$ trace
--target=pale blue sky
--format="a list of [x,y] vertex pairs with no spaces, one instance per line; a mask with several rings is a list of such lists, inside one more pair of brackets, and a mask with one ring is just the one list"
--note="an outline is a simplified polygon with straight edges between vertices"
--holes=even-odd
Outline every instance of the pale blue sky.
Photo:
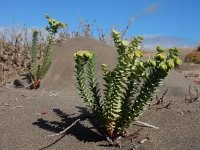
[[132,16],[134,16],[134,21],[127,35],[136,35],[140,34],[145,36],[145,44],[149,45],[161,43],[167,46],[195,46],[200,43],[200,9],[199,11],[200,4],[200,0],[97,0],[34,0],[2,0],[0,7],[0,27],[10,27],[18,24],[21,27],[24,23],[29,27],[44,27],[47,23],[44,18],[44,14],[47,13],[54,18],[60,20],[69,24],[69,29],[72,30],[76,29],[79,22],[79,17],[86,21],[87,20],[91,21],[96,20],[96,24],[103,28],[105,31],[109,32],[114,25],[120,30],[124,28]]

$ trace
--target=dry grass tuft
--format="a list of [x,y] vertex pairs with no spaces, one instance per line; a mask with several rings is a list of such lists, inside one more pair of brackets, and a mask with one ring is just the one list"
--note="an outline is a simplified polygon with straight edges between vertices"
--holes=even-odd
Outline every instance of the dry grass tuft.
[[185,56],[185,62],[191,63],[200,64],[200,45],[198,48]]

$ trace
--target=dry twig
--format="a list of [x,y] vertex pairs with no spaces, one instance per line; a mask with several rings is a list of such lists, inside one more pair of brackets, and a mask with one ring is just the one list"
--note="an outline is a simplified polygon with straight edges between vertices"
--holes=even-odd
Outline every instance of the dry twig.
[[33,86],[33,82],[25,86],[25,89],[29,88],[32,84]]
[[138,142],[140,144],[142,144],[150,139],[148,134],[145,138]]
[[157,108],[156,111],[158,111],[160,109],[171,109],[171,107],[170,107],[172,103],[172,101],[169,102],[169,103],[162,107]]
[[108,138],[107,141],[109,139],[109,143],[112,145],[119,146],[117,147],[121,148],[124,146],[122,145],[124,141],[131,139],[131,143],[133,143],[133,139],[137,138],[139,136],[139,132],[144,128],[141,128],[139,129],[135,132],[131,134],[129,134],[123,137],[125,138],[122,138],[121,136],[117,138],[113,143],[113,141]]
[[153,104],[154,105],[158,105],[163,104],[164,100],[164,96],[167,94],[168,90],[168,88],[162,95],[159,99],[157,95],[156,96],[157,103]]
[[144,126],[156,129],[159,129],[159,127],[153,125],[140,121],[135,121],[135,122],[140,124]]
[[81,120],[79,119],[77,119],[77,120],[72,123],[72,124],[62,131],[56,134],[50,135],[48,136],[50,137],[57,136],[65,134],[67,130],[68,130],[72,127],[78,122]]

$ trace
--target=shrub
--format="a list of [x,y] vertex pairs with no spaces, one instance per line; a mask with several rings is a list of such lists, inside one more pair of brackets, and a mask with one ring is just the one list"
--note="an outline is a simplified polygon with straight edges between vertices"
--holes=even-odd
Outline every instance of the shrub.
[[197,50],[195,50],[191,52],[185,56],[185,62],[191,63],[200,64],[200,47],[198,47]]
[[39,87],[41,78],[46,74],[51,64],[51,61],[50,50],[52,46],[55,36],[59,29],[64,27],[65,25],[61,22],[59,22],[54,19],[53,19],[47,15],[46,16],[46,17],[50,26],[47,26],[46,29],[48,33],[47,38],[47,44],[45,48],[44,55],[41,63],[39,64],[38,65],[37,60],[38,38],[38,31],[34,31],[33,34],[32,42],[31,55],[31,71],[29,75],[29,76],[31,80],[31,84],[33,84],[33,88],[36,89]]
[[114,41],[118,54],[118,62],[116,66],[113,70],[109,70],[108,66],[106,64],[102,64],[103,78],[105,80],[103,92],[104,96],[103,98],[101,92],[98,81],[97,83],[95,64],[96,66],[96,56],[94,52],[80,50],[74,54],[77,84],[77,87],[80,91],[80,95],[84,100],[89,110],[96,118],[99,122],[105,129],[105,133],[110,139],[114,140],[123,134],[126,128],[130,126],[132,122],[136,120],[152,99],[154,94],[164,78],[165,78],[174,67],[181,64],[181,60],[178,58],[179,52],[176,48],[171,48],[168,54],[165,53],[164,49],[159,46],[157,48],[157,53],[152,59],[144,61],[140,59],[143,55],[141,46],[140,45],[143,39],[141,36],[134,38],[129,42],[121,39],[120,33],[114,30],[113,30],[112,34]]
[[200,52],[200,46],[198,46],[197,51]]

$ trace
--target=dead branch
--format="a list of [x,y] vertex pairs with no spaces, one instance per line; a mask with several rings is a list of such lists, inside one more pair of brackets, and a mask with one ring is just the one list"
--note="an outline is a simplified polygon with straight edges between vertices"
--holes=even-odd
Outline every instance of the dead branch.
[[48,136],[50,137],[57,136],[65,134],[67,130],[68,130],[72,127],[78,122],[81,120],[79,119],[77,119],[77,120],[72,123],[72,124],[62,131],[56,134],[50,135]]
[[29,88],[32,84],[33,85],[34,82],[31,83],[25,86],[25,89]]
[[164,96],[167,94],[168,90],[168,88],[162,95],[159,99],[157,95],[156,96],[157,103],[153,104],[154,105],[158,105],[163,104],[164,100]]
[[135,19],[135,17],[133,15],[129,20],[129,21],[124,30],[123,31],[121,36],[123,37],[125,34],[129,29],[133,23],[133,22]]
[[159,127],[153,125],[140,121],[135,121],[135,122],[140,124],[144,126],[156,129],[159,129]]
[[114,141],[111,140],[110,143],[111,141],[112,145],[118,146],[120,148],[124,147],[123,146],[123,144],[125,141],[130,139],[132,143],[132,140],[138,137],[139,136],[139,132],[144,128],[141,128],[139,129],[135,132],[131,134],[125,135],[123,138],[120,136]]
[[157,112],[159,109],[171,109],[171,107],[170,107],[172,103],[172,102],[171,100],[168,104],[162,107],[156,109]]
[[148,133],[145,138],[140,141],[137,142],[140,144],[142,144],[150,139]]
[[49,95],[50,97],[55,96],[55,97],[61,92],[55,92],[57,93],[53,93]]
[[139,132],[144,129],[142,128],[139,129],[135,132],[131,134],[125,136],[126,141],[128,139],[132,139],[130,140],[137,138],[139,136]]

